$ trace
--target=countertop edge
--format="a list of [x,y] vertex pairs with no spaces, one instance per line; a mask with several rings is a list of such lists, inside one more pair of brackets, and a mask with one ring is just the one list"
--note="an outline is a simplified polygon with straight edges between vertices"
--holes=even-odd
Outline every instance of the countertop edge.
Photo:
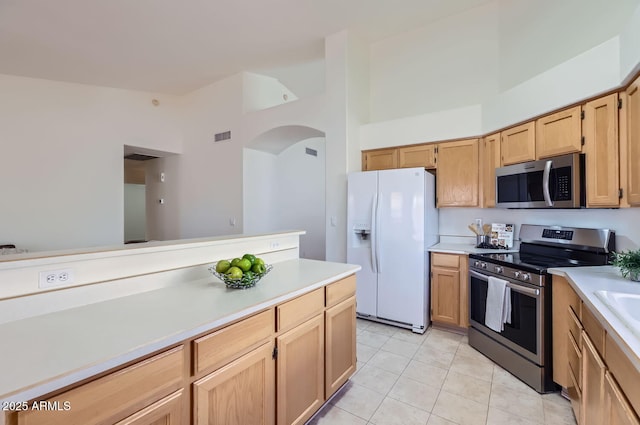
[[478,248],[471,244],[441,242],[426,249],[430,252],[445,253],[462,255],[475,254],[507,253],[515,253],[519,250],[515,248],[505,249],[488,249]]

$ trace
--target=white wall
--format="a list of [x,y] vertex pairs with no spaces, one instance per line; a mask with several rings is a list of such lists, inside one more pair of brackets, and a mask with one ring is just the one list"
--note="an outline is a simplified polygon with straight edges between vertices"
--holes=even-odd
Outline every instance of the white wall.
[[640,70],[640,6],[639,4],[631,15],[627,24],[622,29],[620,36],[620,46],[621,50],[620,59],[620,80],[625,80],[630,75]]
[[511,223],[516,225],[515,237],[519,238],[520,225],[524,223],[529,224],[560,225],[567,226],[593,228],[609,228],[617,232],[616,247],[619,250],[635,249],[640,247],[640,228],[638,224],[640,217],[640,211],[634,208],[620,209],[585,209],[573,210],[561,209],[541,210],[535,209],[523,210],[465,208],[440,208],[440,235],[445,236],[474,236],[467,228],[467,225],[473,223],[475,218],[482,218],[484,223]]
[[[181,155],[171,155],[146,161],[146,231],[147,239],[159,241],[180,239],[179,217],[181,209],[180,200],[180,193],[181,189],[180,178]],[[160,173],[164,174],[164,181],[161,181]],[[165,203],[160,203],[161,198]]]
[[276,78],[253,73],[243,72],[243,113],[262,110],[285,103],[294,101],[298,99],[296,95],[279,81]]
[[[525,1],[499,0],[499,10],[500,56],[499,61],[500,83],[500,91],[505,91],[555,67],[618,35],[626,25],[630,15],[638,5],[638,0],[547,0]],[[574,77],[582,78],[579,74],[591,74],[591,68],[584,68]],[[558,88],[562,87],[564,80],[558,80]]]
[[124,241],[139,240],[146,240],[146,188],[144,184],[124,184]]
[[324,58],[316,58],[283,67],[258,69],[256,72],[276,78],[299,98],[304,98],[323,94],[325,90],[325,65]]
[[243,211],[244,233],[248,234],[270,232],[277,228],[276,222],[277,214],[276,208],[279,202],[276,183],[278,170],[277,161],[278,157],[274,154],[252,149],[243,149]]
[[360,127],[360,145],[362,150],[403,145],[459,138],[464,138],[483,134],[482,121],[482,105],[473,105],[449,110],[445,110],[387,121],[365,124]]
[[[184,133],[184,149],[179,162],[179,179],[180,235],[184,238],[242,233],[243,165],[243,138],[240,124],[241,120],[243,96],[242,87],[243,79],[242,74],[238,74],[192,92],[181,99],[182,124]],[[214,143],[214,134],[231,130],[231,140]],[[231,224],[235,219],[235,225]]]
[[371,58],[371,122],[384,121],[481,103],[485,98],[498,92],[499,65],[498,60],[498,17],[497,4],[493,2],[434,22],[427,26],[376,42],[370,46]]
[[[271,202],[275,208],[275,231],[288,229],[303,230],[307,233],[300,236],[300,257],[313,259],[324,260],[326,255],[325,250],[325,164],[326,158],[324,138],[314,138],[301,141],[284,150],[277,156],[276,163],[275,202]],[[306,148],[317,150],[317,156],[312,156],[305,153]]]
[[482,107],[483,132],[488,133],[492,131],[558,108],[609,90],[618,86],[620,82],[619,38],[615,37],[594,47],[583,53],[537,75],[526,81],[483,102]]
[[[0,188],[0,240],[34,251],[115,244],[123,242],[124,217],[123,148],[124,144],[168,151],[179,152],[182,148],[182,139],[177,119],[175,97],[163,95],[11,76],[0,74],[0,167],[4,181]],[[150,103],[154,97],[161,101],[157,108]]]

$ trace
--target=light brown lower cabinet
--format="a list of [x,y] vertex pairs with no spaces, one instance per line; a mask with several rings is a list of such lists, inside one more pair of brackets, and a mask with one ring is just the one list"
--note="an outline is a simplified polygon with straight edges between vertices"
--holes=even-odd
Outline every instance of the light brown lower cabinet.
[[431,253],[431,319],[434,323],[461,328],[465,328],[469,326],[468,309],[468,271],[467,256],[463,255],[439,253]]
[[273,425],[275,421],[275,363],[273,359],[274,343],[267,343],[216,371],[195,382],[193,386],[194,398],[194,424],[199,425],[233,425],[258,424]]
[[[637,412],[640,407],[640,373],[615,339],[603,326],[595,315],[570,286],[567,280],[561,277],[553,276],[553,296],[554,332],[553,337],[554,381],[566,387],[578,425],[640,425]],[[557,344],[561,339],[562,334],[566,335],[564,344]]]
[[606,368],[604,363],[587,334],[583,331],[582,339],[583,343],[582,357],[583,385],[582,397],[583,403],[582,409],[583,413],[584,425],[602,425],[605,411],[604,406],[604,383]]
[[604,397],[605,415],[603,424],[612,425],[640,425],[640,422],[633,409],[630,405],[614,378],[609,372],[605,372],[604,393]]
[[[278,425],[290,425],[303,424],[324,404],[324,341],[325,337],[324,326],[324,316],[320,314],[287,332],[277,337],[277,421]],[[243,423],[260,423],[248,421]]]
[[354,295],[348,299],[326,310],[325,317],[325,398],[327,399],[333,395],[348,379],[356,371],[356,301]]

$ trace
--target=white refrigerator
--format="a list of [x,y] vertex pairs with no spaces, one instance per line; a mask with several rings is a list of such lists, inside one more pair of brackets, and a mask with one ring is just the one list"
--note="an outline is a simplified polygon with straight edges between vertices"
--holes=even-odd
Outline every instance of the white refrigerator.
[[362,269],[357,272],[356,306],[357,316],[411,329],[417,333],[424,333],[429,324],[429,254],[427,249],[438,242],[438,211],[435,207],[435,177],[421,168],[398,169],[349,173],[348,180],[347,262],[360,265]]

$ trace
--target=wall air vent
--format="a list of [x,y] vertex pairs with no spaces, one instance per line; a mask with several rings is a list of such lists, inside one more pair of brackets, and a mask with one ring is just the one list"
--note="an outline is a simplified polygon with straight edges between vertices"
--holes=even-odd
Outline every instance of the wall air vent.
[[215,142],[218,142],[231,139],[231,131],[225,131],[227,132],[223,132],[215,134],[214,139]]
[[306,147],[308,148],[305,148],[305,153],[309,155],[317,157],[317,150],[310,148]]

